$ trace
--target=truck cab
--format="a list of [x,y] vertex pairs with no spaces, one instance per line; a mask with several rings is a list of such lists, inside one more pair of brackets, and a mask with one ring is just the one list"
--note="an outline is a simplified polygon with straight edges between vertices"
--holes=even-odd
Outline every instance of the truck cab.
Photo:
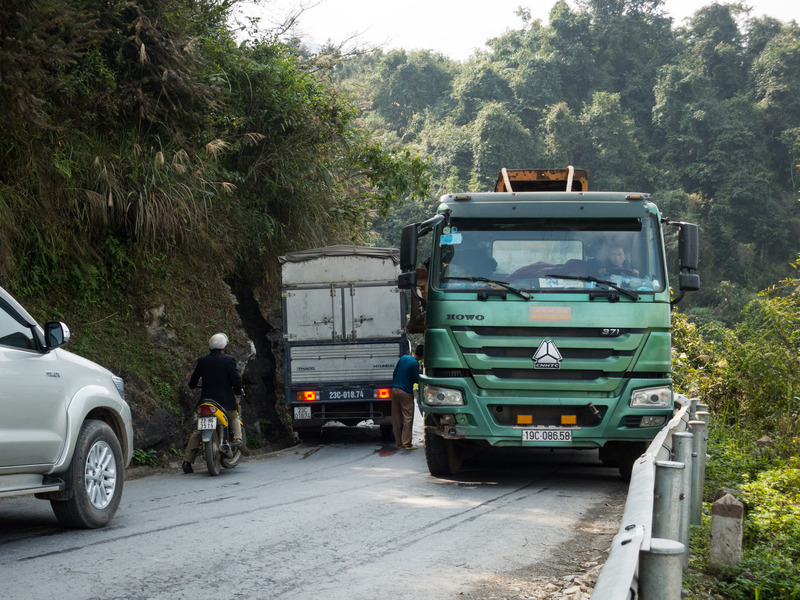
[[[571,169],[501,171],[493,192],[443,195],[436,215],[422,223],[410,224],[402,234],[400,287],[417,291],[416,242],[422,235],[433,234],[425,297],[417,300],[424,309],[426,357],[418,401],[425,420],[425,453],[432,475],[455,475],[464,457],[483,446],[596,448],[603,462],[617,465],[623,478],[628,479],[633,462],[672,414],[670,311],[672,300],[667,270],[662,227],[667,222],[645,192],[589,192],[586,171]],[[681,232],[681,291],[698,290],[696,226],[677,222]]]

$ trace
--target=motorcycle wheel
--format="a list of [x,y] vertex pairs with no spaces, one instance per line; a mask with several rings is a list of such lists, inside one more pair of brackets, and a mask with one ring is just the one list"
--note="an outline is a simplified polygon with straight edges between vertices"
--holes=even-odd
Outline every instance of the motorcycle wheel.
[[236,467],[241,461],[242,455],[238,448],[234,453],[233,458],[222,457],[221,462],[222,467],[228,469]]
[[204,452],[209,475],[214,476],[218,475],[221,470],[221,455],[218,432],[214,431],[210,440],[204,444]]

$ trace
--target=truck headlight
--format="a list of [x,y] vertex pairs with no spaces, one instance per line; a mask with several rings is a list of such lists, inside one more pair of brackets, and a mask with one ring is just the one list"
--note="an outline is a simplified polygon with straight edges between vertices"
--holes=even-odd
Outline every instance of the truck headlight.
[[424,390],[424,400],[425,404],[433,406],[449,406],[464,405],[464,398],[462,392],[456,389],[436,387],[438,386],[425,385]]
[[636,390],[631,393],[630,404],[631,408],[669,408],[672,404],[672,390],[668,387],[661,387],[657,388],[649,388]]

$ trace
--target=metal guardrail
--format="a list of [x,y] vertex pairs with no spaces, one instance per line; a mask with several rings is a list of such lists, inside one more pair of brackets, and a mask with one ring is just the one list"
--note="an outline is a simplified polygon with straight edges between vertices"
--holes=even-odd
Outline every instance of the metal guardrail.
[[675,403],[680,406],[673,417],[654,439],[646,451],[634,464],[620,529],[614,538],[608,559],[602,569],[591,596],[591,600],[679,600],[681,595],[682,574],[688,567],[689,524],[700,524],[707,445],[708,417],[707,407],[695,399],[678,396]]

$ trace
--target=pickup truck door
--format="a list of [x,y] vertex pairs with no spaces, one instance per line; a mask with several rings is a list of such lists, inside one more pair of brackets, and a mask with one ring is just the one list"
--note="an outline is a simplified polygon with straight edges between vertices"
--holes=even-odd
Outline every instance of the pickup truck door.
[[67,430],[67,418],[62,374],[59,369],[60,362],[57,349],[44,354],[38,349],[32,330],[11,313],[4,306],[0,306],[0,469],[27,466],[40,466],[40,470],[47,471],[46,466],[54,464],[62,452]]

